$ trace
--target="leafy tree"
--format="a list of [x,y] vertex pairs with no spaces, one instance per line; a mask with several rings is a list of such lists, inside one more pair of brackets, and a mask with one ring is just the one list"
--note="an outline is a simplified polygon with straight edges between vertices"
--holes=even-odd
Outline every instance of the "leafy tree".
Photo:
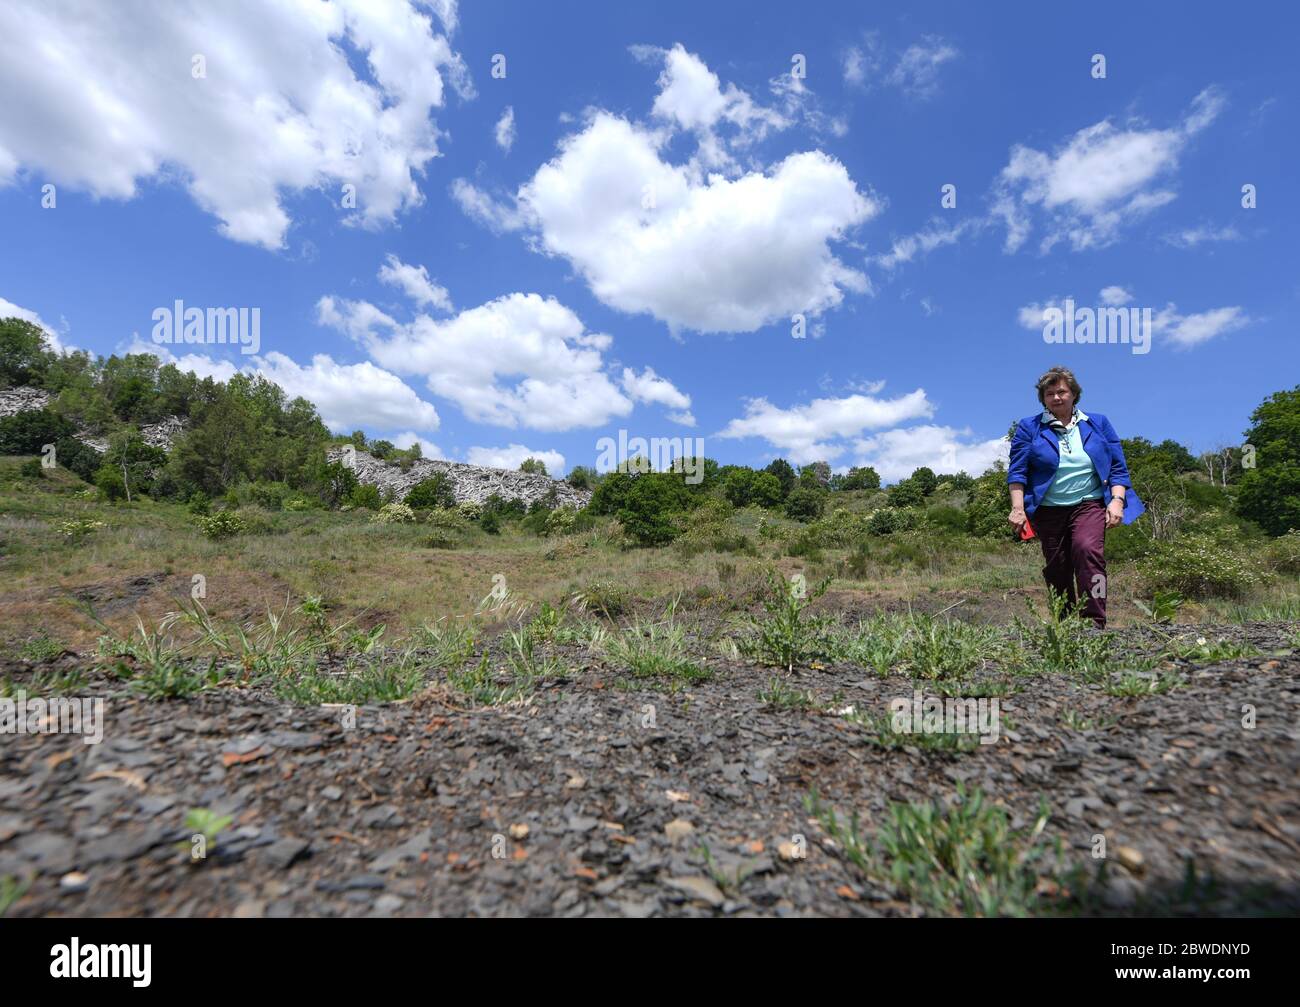
[[549,474],[543,461],[533,457],[529,457],[522,462],[519,467],[519,471],[532,474],[545,475]]
[[446,473],[437,472],[415,484],[404,498],[404,502],[413,509],[428,510],[455,506],[454,484]]
[[572,488],[584,490],[592,488],[598,482],[598,474],[595,469],[585,466],[576,466],[567,474],[566,481]]
[[780,484],[781,501],[783,501],[795,487],[798,481],[794,468],[782,457],[774,460],[763,470],[777,478]]
[[782,500],[781,485],[777,476],[767,471],[757,472],[749,468],[733,467],[722,479],[723,494],[734,507],[742,507],[752,505],[769,508],[780,507]]
[[831,475],[829,463],[822,461],[817,461],[804,466],[800,470],[800,484],[814,488],[824,488],[828,486]]
[[168,462],[166,451],[147,444],[136,429],[127,429],[111,437],[109,451],[104,455],[104,465],[113,467],[121,473],[125,491],[128,501],[134,495],[151,493],[156,473]]
[[932,495],[938,483],[938,479],[933,470],[928,467],[923,466],[916,469],[909,478],[910,482],[914,484],[921,492],[924,497]]
[[381,460],[385,460],[395,455],[396,449],[392,442],[385,440],[371,441],[369,451],[374,457]]
[[667,544],[677,537],[682,530],[678,519],[690,504],[690,494],[682,481],[667,473],[652,473],[633,478],[623,505],[616,514],[628,534],[641,546],[655,546]]
[[57,444],[60,439],[70,437],[75,429],[72,423],[57,413],[49,409],[24,411],[0,420],[0,455],[39,454],[44,444]]
[[839,485],[842,490],[872,490],[879,489],[881,484],[880,476],[873,467],[866,466],[852,467]]
[[113,465],[105,464],[98,469],[95,475],[95,483],[104,499],[113,502],[127,497],[126,486],[121,471]]
[[1257,523],[1271,535],[1282,535],[1292,528],[1300,528],[1300,385],[1293,389],[1276,392],[1263,402],[1251,415],[1252,427],[1245,433],[1246,444],[1253,448],[1255,467],[1246,469],[1240,481],[1236,501],[1237,512]]
[[41,385],[48,369],[56,355],[47,348],[45,333],[40,327],[31,322],[15,317],[0,318],[0,388],[29,385]]
[[802,485],[792,491],[785,502],[785,512],[790,518],[805,522],[815,520],[821,516],[824,510],[826,491]]
[[898,481],[889,491],[888,500],[889,505],[896,507],[906,507],[917,506],[923,503],[925,495],[920,486],[910,478]]

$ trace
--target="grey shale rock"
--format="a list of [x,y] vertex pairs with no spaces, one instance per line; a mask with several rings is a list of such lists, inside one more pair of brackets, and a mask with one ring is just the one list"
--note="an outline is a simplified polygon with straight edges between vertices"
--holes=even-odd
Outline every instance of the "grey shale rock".
[[405,471],[398,462],[389,462],[375,458],[367,452],[357,450],[354,455],[341,446],[329,450],[326,455],[330,461],[346,461],[346,456],[353,456],[352,467],[360,483],[378,486],[381,492],[392,489],[400,500],[416,484],[438,473],[445,473],[451,481],[456,502],[484,504],[493,493],[498,494],[506,501],[519,500],[528,505],[546,498],[554,490],[556,506],[586,507],[592,496],[590,491],[576,489],[564,482],[544,475],[472,465],[439,459],[417,459]]

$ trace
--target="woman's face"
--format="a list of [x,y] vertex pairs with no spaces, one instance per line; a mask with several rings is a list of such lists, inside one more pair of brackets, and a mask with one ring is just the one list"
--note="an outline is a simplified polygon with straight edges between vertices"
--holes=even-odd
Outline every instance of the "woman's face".
[[1059,416],[1067,415],[1072,412],[1074,404],[1074,394],[1068,383],[1063,378],[1047,388],[1044,393],[1044,401],[1049,411]]

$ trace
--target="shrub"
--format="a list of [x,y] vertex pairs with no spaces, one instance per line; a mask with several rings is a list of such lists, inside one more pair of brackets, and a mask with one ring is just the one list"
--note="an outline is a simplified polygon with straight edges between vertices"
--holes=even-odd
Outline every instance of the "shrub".
[[727,500],[735,507],[754,505],[771,508],[779,506],[783,498],[781,483],[777,476],[769,472],[756,472],[751,469],[737,467],[727,472],[722,482],[723,492]]
[[910,530],[917,525],[917,511],[911,508],[881,507],[875,510],[867,517],[866,528],[869,534],[880,536],[893,534],[902,531]]
[[880,476],[872,467],[852,467],[839,485],[842,490],[874,490],[880,488]]
[[393,502],[385,505],[372,517],[372,522],[383,524],[408,524],[416,522],[416,516],[411,507],[404,503]]
[[545,464],[541,460],[531,457],[524,460],[519,467],[519,471],[532,474],[537,474],[545,476],[548,474]]
[[1281,535],[1292,529],[1300,529],[1300,462],[1288,462],[1265,469],[1261,468],[1247,471],[1241,481],[1237,495],[1236,507],[1239,514],[1255,522],[1271,535]]
[[889,490],[888,499],[888,505],[899,508],[920,506],[924,501],[925,495],[920,485],[910,479],[906,479],[897,483]]
[[72,472],[88,483],[93,482],[97,471],[103,463],[103,456],[98,450],[70,436],[55,441],[55,457],[58,464]]
[[456,511],[463,520],[471,522],[479,520],[483,510],[480,504],[470,501],[465,501],[456,505]]
[[8,455],[39,454],[45,443],[56,444],[62,438],[71,437],[74,431],[72,423],[62,416],[48,409],[21,412],[0,420],[0,454]]
[[933,495],[938,483],[937,475],[929,468],[923,466],[916,469],[907,481],[915,485],[920,491],[923,496]]
[[793,468],[785,459],[778,458],[771,462],[763,471],[776,477],[780,486],[780,494],[782,500],[794,489],[797,482],[797,477]]
[[1258,582],[1260,576],[1247,562],[1244,557],[1230,546],[1207,535],[1199,534],[1185,536],[1170,542],[1156,544],[1142,569],[1143,580],[1148,592],[1173,591],[1190,598],[1225,597],[1239,597]]
[[[682,531],[677,519],[690,502],[689,491],[680,480],[669,474],[651,474],[630,477],[631,486],[617,515],[626,532],[640,546],[654,546],[668,544]],[[602,488],[610,482],[610,476],[602,484]]]
[[410,509],[431,510],[437,508],[450,508],[455,506],[453,483],[446,473],[438,472],[418,482],[406,495],[403,502]]
[[371,484],[358,484],[352,491],[349,497],[349,503],[355,508],[364,508],[374,511],[378,511],[382,505],[378,486]]
[[976,480],[967,510],[967,526],[970,533],[977,537],[1008,537],[1012,532],[1007,520],[1010,509],[1010,501],[1006,479],[1006,469],[1000,463]]
[[575,466],[567,475],[566,480],[571,487],[582,490],[590,489],[598,480],[598,474],[594,469],[584,466]]
[[953,506],[942,505],[929,508],[925,513],[925,521],[934,527],[953,532],[965,533],[967,525],[967,516],[963,510]]
[[187,504],[187,511],[193,516],[205,516],[210,513],[211,503],[207,494],[201,491],[196,491],[191,496]]
[[498,535],[500,532],[500,519],[497,511],[484,511],[479,521],[480,528],[486,533],[492,535]]
[[714,497],[708,499],[684,518],[684,531],[674,544],[681,555],[692,556],[704,552],[740,552],[752,554],[755,550],[749,539],[730,523],[735,510],[724,500]]
[[40,458],[34,458],[26,461],[21,464],[19,470],[20,476],[24,478],[40,479],[44,477],[43,467]]
[[230,537],[246,530],[245,520],[238,514],[231,510],[223,510],[209,515],[200,515],[196,517],[197,524],[205,535],[211,540],[218,540]]
[[95,474],[95,483],[103,499],[113,502],[126,498],[126,487],[121,472],[113,466],[102,465]]
[[1300,575],[1300,529],[1294,529],[1270,543],[1267,553],[1267,561],[1270,568],[1277,573],[1295,575]]
[[574,508],[566,506],[550,511],[545,521],[544,534],[548,537],[567,534],[573,530],[577,516],[577,512]]
[[822,515],[825,504],[825,491],[801,485],[790,492],[785,503],[785,510],[787,517],[804,522],[816,520]]

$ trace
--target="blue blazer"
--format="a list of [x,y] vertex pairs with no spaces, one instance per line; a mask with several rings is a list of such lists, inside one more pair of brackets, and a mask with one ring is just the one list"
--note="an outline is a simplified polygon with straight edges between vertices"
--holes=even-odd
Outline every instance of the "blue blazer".
[[[1014,433],[1010,449],[1007,482],[1023,484],[1026,515],[1032,515],[1042,501],[1057,471],[1060,451],[1058,437],[1043,420],[1041,412],[1020,420]],[[1112,484],[1126,488],[1123,524],[1131,523],[1146,510],[1134,491],[1120,441],[1112,425],[1104,415],[1092,413],[1078,423],[1084,449],[1092,460],[1103,485],[1106,503],[1110,501]]]

